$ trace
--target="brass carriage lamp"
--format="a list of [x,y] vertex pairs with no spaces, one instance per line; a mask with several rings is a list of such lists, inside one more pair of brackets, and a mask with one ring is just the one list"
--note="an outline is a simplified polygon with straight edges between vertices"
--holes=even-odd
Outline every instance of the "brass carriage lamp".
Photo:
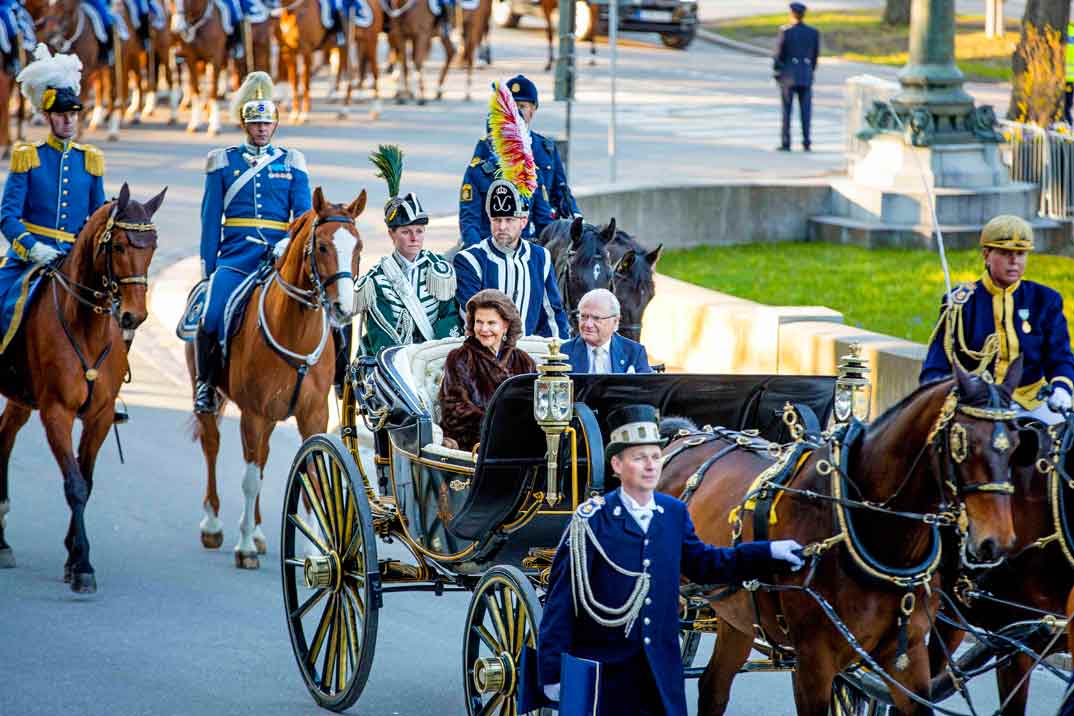
[[567,356],[560,352],[560,342],[556,339],[552,339],[549,344],[549,353],[537,368],[539,375],[534,384],[533,409],[535,421],[546,434],[547,444],[547,486],[545,498],[550,507],[560,500],[558,473],[558,453],[561,434],[568,428],[573,414],[573,381],[566,375],[571,369]]
[[838,376],[835,383],[834,404],[833,408],[835,420],[840,423],[847,423],[852,416],[864,422],[868,419],[871,408],[871,384],[869,377],[870,370],[866,361],[862,356],[862,345],[854,342],[850,347],[850,353],[841,357],[838,366]]

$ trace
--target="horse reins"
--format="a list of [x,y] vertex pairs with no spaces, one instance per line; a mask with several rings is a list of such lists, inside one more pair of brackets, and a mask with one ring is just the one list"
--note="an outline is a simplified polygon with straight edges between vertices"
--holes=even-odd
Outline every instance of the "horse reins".
[[350,271],[339,271],[325,279],[320,276],[313,253],[316,242],[316,229],[326,223],[342,223],[354,226],[354,219],[348,216],[330,216],[314,220],[303,254],[308,265],[308,276],[313,286],[311,290],[303,289],[284,280],[277,271],[273,270],[273,280],[281,289],[284,295],[299,303],[303,308],[314,309],[320,308],[322,321],[321,336],[317,346],[312,353],[303,355],[290,350],[281,344],[272,334],[269,328],[265,310],[267,287],[261,290],[258,303],[258,326],[264,340],[281,359],[296,371],[296,382],[288,403],[287,418],[293,414],[303,382],[310,368],[318,363],[326,346],[330,331],[328,315],[330,304],[327,294],[328,288],[340,280],[354,277]]
[[80,3],[78,14],[77,23],[73,35],[69,38],[63,38],[62,29],[56,33],[63,44],[56,48],[56,53],[68,53],[75,43],[81,36],[84,31],[86,14]]

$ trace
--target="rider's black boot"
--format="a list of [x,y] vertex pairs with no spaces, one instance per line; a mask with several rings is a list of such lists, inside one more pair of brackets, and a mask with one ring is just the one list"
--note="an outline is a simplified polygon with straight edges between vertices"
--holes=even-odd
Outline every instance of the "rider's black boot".
[[347,372],[350,362],[352,338],[353,329],[351,325],[347,325],[341,328],[333,328],[333,336],[336,348],[335,363],[334,384],[337,397],[342,399],[344,385],[347,378]]
[[218,350],[215,338],[199,328],[195,343],[196,382],[194,404],[194,413],[214,414],[218,411],[217,391],[215,386],[218,366]]

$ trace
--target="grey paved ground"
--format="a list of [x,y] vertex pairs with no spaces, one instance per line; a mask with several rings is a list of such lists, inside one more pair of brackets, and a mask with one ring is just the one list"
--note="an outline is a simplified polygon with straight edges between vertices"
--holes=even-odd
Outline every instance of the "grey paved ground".
[[[239,512],[241,463],[236,420],[226,417],[220,467],[226,542],[222,551],[205,552],[197,538],[204,473],[200,453],[188,438],[189,398],[170,325],[153,323],[140,333],[133,358],[135,383],[123,392],[132,406],[133,424],[122,432],[128,463],[120,467],[112,439],[102,452],[88,522],[101,592],[89,599],[74,599],[60,580],[67,512],[58,475],[36,419],[23,432],[12,458],[13,502],[8,534],[21,566],[0,572],[0,660],[6,677],[0,691],[0,714],[16,716],[174,714],[300,715],[316,713],[295,668],[282,612],[277,557],[278,521],[284,477],[299,440],[292,426],[283,424],[274,435],[263,496],[270,550],[259,572],[236,572],[231,557]],[[814,176],[832,172],[841,164],[834,130],[825,140],[825,150],[810,156],[773,153],[775,98],[764,62],[699,44],[686,53],[666,51],[643,37],[626,43],[621,55],[623,106],[621,171],[624,180],[654,182],[753,177]],[[453,79],[446,102],[423,108],[389,106],[380,122],[334,120],[328,109],[318,111],[311,126],[282,129],[283,140],[307,151],[316,183],[326,184],[330,196],[343,201],[365,186],[371,189],[371,208],[362,226],[370,255],[383,251],[386,243],[375,219],[384,194],[364,158],[378,141],[403,143],[410,156],[404,188],[418,191],[434,214],[452,212],[460,176],[482,122],[482,103],[463,104],[459,84]],[[382,614],[376,661],[368,687],[354,714],[462,714],[460,651],[466,596],[390,595]],[[141,198],[169,183],[169,198],[160,216],[161,240],[154,277],[196,253],[201,164],[207,148],[237,139],[235,132],[214,140],[153,124],[129,131],[120,145],[107,146],[110,191],[127,177]],[[576,182],[582,185],[605,182],[606,66],[603,48],[596,69],[584,69],[576,127]],[[735,684],[732,714],[792,714],[788,675],[763,674],[743,677]],[[536,31],[496,32],[498,73],[530,72],[547,93],[551,82],[539,69],[543,52]],[[822,71],[818,99],[818,127],[841,127],[840,82],[861,68],[834,64]],[[1033,714],[1053,714],[1061,686],[1045,674],[1034,682]],[[563,111],[547,101],[537,126],[558,130]],[[184,289],[153,279],[162,301]],[[974,689],[986,713],[992,688],[982,681]],[[451,230],[438,229],[439,241],[451,241]]]

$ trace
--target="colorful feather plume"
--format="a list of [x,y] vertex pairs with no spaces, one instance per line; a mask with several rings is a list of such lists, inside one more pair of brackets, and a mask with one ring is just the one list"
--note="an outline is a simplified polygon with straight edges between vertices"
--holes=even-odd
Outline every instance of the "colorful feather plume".
[[403,166],[403,153],[399,145],[379,145],[377,151],[369,156],[370,160],[378,170],[377,176],[385,179],[388,186],[389,199],[397,197],[399,193]]
[[512,183],[523,197],[530,198],[537,187],[537,170],[532,151],[531,136],[512,95],[505,84],[501,82],[494,82],[492,95],[489,104],[488,128],[492,148],[497,157],[501,177]]
[[15,79],[21,86],[22,95],[36,108],[42,109],[42,96],[49,87],[58,88],[70,88],[76,95],[80,93],[82,63],[76,55],[58,53],[53,55],[46,44],[39,42],[33,53],[34,60],[24,67]]

